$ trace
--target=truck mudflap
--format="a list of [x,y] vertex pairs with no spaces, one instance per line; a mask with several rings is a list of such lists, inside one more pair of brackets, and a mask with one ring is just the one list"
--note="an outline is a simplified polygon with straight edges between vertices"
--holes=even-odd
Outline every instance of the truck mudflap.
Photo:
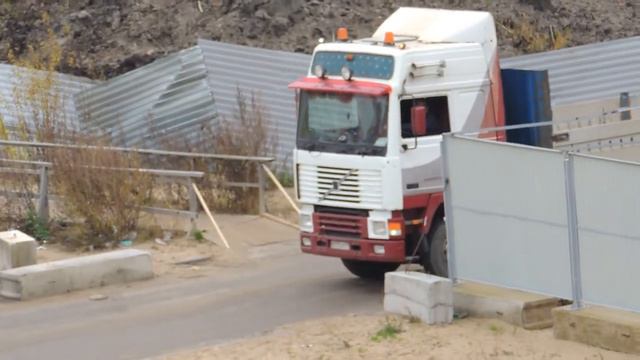
[[306,253],[356,260],[366,261],[389,262],[401,263],[405,262],[405,244],[404,240],[381,240],[359,239],[339,237],[307,233],[302,233],[300,237],[302,251]]

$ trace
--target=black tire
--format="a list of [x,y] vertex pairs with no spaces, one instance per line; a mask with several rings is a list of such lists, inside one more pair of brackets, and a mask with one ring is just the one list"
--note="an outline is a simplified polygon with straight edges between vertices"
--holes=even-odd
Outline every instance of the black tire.
[[397,263],[373,262],[354,260],[342,259],[344,266],[353,274],[361,278],[366,279],[372,279],[379,280],[384,279],[384,274],[395,270],[401,265]]
[[429,247],[429,269],[432,274],[442,277],[448,277],[447,241],[445,224],[443,220],[438,220],[434,225],[433,231],[431,233]]

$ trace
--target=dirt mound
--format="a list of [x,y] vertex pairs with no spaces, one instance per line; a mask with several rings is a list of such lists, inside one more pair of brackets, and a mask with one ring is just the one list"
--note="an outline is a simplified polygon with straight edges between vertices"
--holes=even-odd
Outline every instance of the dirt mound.
[[[52,2],[43,0],[22,0],[18,2],[4,1],[0,7],[0,61],[6,61],[8,50],[13,49],[18,54],[25,53],[28,44],[36,44],[46,36],[47,28],[51,27],[66,50],[75,60],[60,70],[65,72],[92,77],[110,77],[136,68],[164,55],[193,45],[197,37],[260,47],[310,53],[319,37],[330,38],[337,27],[346,25],[356,37],[369,36],[378,25],[399,6],[412,6],[491,11],[497,20],[502,57],[631,36],[640,35],[640,22],[636,21],[636,16],[640,11],[640,0],[487,0],[483,1],[471,0],[394,1],[388,0],[176,0],[116,0],[104,1],[82,0]],[[49,21],[43,19],[42,13],[49,13]]]

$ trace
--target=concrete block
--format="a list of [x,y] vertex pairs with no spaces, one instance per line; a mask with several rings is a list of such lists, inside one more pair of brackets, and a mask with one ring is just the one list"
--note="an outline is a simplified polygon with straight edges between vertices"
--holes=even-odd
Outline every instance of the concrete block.
[[28,299],[47,296],[113,284],[129,282],[148,279],[153,277],[151,257],[148,252],[132,249],[127,249],[89,256],[79,257],[35,265],[0,271],[0,296],[15,299]]
[[553,317],[554,336],[559,339],[579,342],[609,350],[631,354],[640,355],[640,314],[632,312],[596,306],[590,306],[577,310],[573,310],[570,305],[565,307],[557,308],[552,311]]
[[431,325],[436,324],[444,324],[451,323],[453,319],[453,309],[452,282],[448,279],[418,272],[401,272],[390,272],[385,274],[385,285],[384,308],[385,311],[408,316],[414,316],[419,318],[424,322]]
[[471,316],[483,318],[497,318],[514,325],[528,329],[541,329],[551,327],[553,323],[551,309],[567,304],[564,300],[560,299],[526,292],[470,282],[462,282],[455,285],[453,290],[454,308],[457,313],[466,313]]
[[0,270],[4,270],[14,268],[36,264],[36,255],[37,243],[35,239],[20,231],[16,230],[0,232]]

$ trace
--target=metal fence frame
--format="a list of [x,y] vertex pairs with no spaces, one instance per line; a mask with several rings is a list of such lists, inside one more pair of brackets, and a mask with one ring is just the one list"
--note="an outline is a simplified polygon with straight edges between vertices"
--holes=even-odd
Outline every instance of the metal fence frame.
[[[569,266],[571,278],[572,309],[579,309],[585,306],[583,291],[582,263],[581,263],[579,227],[577,212],[576,185],[574,159],[578,157],[600,159],[618,163],[627,163],[631,162],[566,151],[556,151],[563,155],[564,159],[563,165],[564,175],[565,200],[567,207],[567,242],[569,249]],[[456,138],[463,138],[476,141],[490,141],[467,136],[460,134],[444,134],[441,149],[443,168],[444,192],[444,202],[446,218],[445,222],[447,232],[449,277],[455,284],[460,280],[457,271],[455,248],[456,237],[452,219],[455,215],[453,210],[452,191],[450,181],[450,171],[447,164],[450,158],[449,143],[447,139]],[[614,304],[607,306],[620,307]],[[640,167],[640,163],[633,164]],[[510,145],[504,142],[505,147]],[[522,146],[512,144],[512,146]]]
[[[37,169],[0,167],[0,173],[23,174],[27,175],[38,176],[38,189],[37,193],[28,192],[0,191],[0,194],[5,196],[12,195],[24,196],[36,199],[36,212],[39,218],[45,221],[50,219],[49,199],[54,198],[60,198],[49,193],[49,177],[53,172],[51,169],[54,165],[48,162],[16,160],[8,159],[0,159],[0,163],[11,163],[36,167]],[[189,197],[189,210],[184,210],[168,208],[152,207],[143,207],[142,210],[148,213],[178,216],[190,219],[193,227],[194,222],[198,215],[198,202],[192,186],[194,179],[202,178],[205,173],[197,171],[183,171],[159,169],[138,168],[132,169],[126,169],[107,169],[114,171],[124,171],[145,173],[157,177],[164,182],[179,183],[187,186]]]
[[[275,176],[266,165],[274,161],[273,157],[200,153],[119,147],[102,147],[83,145],[7,140],[0,140],[0,146],[11,147],[74,149],[74,150],[91,149],[98,149],[119,152],[150,155],[208,159],[220,161],[234,161],[247,162],[252,166],[256,166],[256,182],[224,182],[221,186],[228,187],[253,188],[258,189],[258,214],[290,226],[298,226],[267,213],[266,198],[267,182],[265,178],[265,172],[268,177],[285,196],[296,212],[300,211]],[[165,179],[172,179],[176,182],[185,184],[189,190],[189,211],[163,208],[146,207],[142,210],[150,213],[174,215],[190,218],[193,226],[199,210],[199,203],[193,188],[194,179],[201,178],[205,175],[204,172],[192,171],[183,171],[160,169],[115,169],[113,170],[136,171],[144,172]],[[37,199],[37,214],[44,219],[49,219],[49,198],[48,187],[51,163],[39,161],[29,161],[6,159],[0,159],[0,162],[34,166],[38,169],[31,169],[0,167],[0,173],[18,173],[39,176],[39,186],[38,193],[23,194]],[[7,196],[7,190],[0,193]]]

